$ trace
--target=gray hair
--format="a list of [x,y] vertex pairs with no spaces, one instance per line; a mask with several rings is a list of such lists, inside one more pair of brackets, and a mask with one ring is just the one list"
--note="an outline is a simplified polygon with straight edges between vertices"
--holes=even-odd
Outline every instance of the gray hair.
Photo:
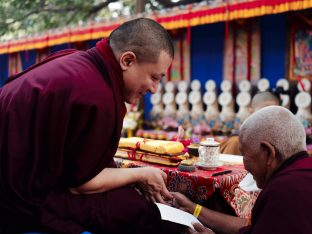
[[240,141],[246,143],[256,151],[260,150],[260,145],[261,141],[266,141],[273,145],[279,152],[283,158],[281,159],[284,160],[289,157],[298,152],[306,150],[306,135],[305,130],[303,126],[297,118],[287,109],[283,107],[277,106],[269,106],[261,109],[256,112],[249,117],[244,122],[241,126],[240,131]]
[[174,55],[174,49],[171,38],[169,34],[160,24],[155,21],[151,19],[145,18],[138,18],[126,22],[121,25],[112,32],[109,37],[109,41],[110,45],[115,53],[121,54],[127,51],[131,51],[137,55],[138,62],[145,62],[150,63],[157,62],[160,52],[163,51],[167,53],[172,59]]

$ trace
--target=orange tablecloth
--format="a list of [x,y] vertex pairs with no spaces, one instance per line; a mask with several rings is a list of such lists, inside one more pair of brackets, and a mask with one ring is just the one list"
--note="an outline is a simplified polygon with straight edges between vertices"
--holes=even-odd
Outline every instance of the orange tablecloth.
[[[180,192],[186,195],[195,202],[203,204],[217,189],[228,203],[230,204],[234,194],[234,190],[242,179],[247,173],[243,166],[244,165],[225,165],[220,167],[215,170],[210,171],[197,169],[193,172],[181,172],[175,167],[160,166],[139,161],[134,161],[127,159],[115,158],[116,165],[119,167],[136,167],[151,166],[159,168],[164,171],[167,175],[167,186],[169,191]],[[212,174],[218,172],[225,170],[232,170],[231,173],[213,177]]]

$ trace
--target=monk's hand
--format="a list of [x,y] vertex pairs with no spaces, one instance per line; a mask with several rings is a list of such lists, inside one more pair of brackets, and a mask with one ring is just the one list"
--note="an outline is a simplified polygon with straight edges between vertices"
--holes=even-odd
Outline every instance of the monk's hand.
[[161,170],[157,168],[151,167],[142,167],[139,172],[140,174],[140,179],[138,184],[140,190],[146,198],[148,200],[151,202],[157,202],[165,204],[167,204],[166,200],[167,201],[172,200],[172,196],[171,194],[166,187],[167,176],[166,173]]
[[177,192],[173,192],[171,193],[173,197],[172,202],[172,206],[190,213],[193,213],[195,208],[196,204],[191,201],[191,200],[181,193]]
[[199,223],[192,223],[193,226],[196,231],[195,233],[206,234],[215,234],[215,232],[214,232],[210,229],[205,227]]

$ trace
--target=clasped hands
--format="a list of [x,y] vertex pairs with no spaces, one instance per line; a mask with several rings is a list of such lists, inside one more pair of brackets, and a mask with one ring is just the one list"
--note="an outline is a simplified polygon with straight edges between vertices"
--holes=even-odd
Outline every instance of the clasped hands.
[[[167,178],[167,174],[158,168],[146,167],[142,169],[141,173],[143,173],[142,179],[137,184],[139,189],[148,201],[153,202],[157,202],[173,206],[177,208],[193,214],[196,204],[195,204],[187,198],[187,197],[180,193],[170,193],[167,188],[166,185]],[[214,234],[214,232],[198,223],[194,223],[193,225],[196,231],[189,228],[188,233],[191,234],[195,233],[208,234]]]
[[149,167],[142,167],[144,168],[139,168],[141,169],[140,173],[142,173],[141,179],[137,184],[137,185],[139,189],[148,201],[152,202],[156,202],[165,204],[169,205],[167,201],[174,199],[172,195],[168,190],[166,186],[167,176],[167,174],[161,170],[157,168]]

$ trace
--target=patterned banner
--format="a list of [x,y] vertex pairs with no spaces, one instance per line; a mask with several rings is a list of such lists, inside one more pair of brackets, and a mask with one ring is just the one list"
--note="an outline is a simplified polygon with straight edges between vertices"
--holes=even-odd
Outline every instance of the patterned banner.
[[17,53],[13,53],[9,55],[9,70],[8,75],[9,77],[22,71],[22,66],[21,53],[19,52]]
[[307,78],[311,79],[312,77],[312,28],[309,30],[297,30],[295,33],[293,40],[294,40],[293,57],[293,62],[291,68],[291,78]]
[[177,35],[173,35],[174,51],[174,59],[171,66],[168,71],[167,80],[164,81],[175,81],[173,82],[184,80],[189,81],[190,79],[190,45],[187,40],[187,35],[185,31],[186,30],[180,31],[180,30],[175,34]]
[[238,23],[234,23],[230,24],[229,33],[229,37],[225,39],[223,71],[223,79],[231,80],[232,82],[236,82],[237,84],[242,80],[258,80],[260,77],[260,31],[258,22],[246,21],[241,21]]
[[290,42],[289,65],[289,75],[290,79],[295,79],[300,81],[303,77],[304,78],[312,79],[312,14],[308,13],[304,13],[293,15],[291,19]]
[[40,62],[49,55],[50,51],[50,48],[44,48],[42,49],[38,49],[36,52],[36,63],[39,63]]

